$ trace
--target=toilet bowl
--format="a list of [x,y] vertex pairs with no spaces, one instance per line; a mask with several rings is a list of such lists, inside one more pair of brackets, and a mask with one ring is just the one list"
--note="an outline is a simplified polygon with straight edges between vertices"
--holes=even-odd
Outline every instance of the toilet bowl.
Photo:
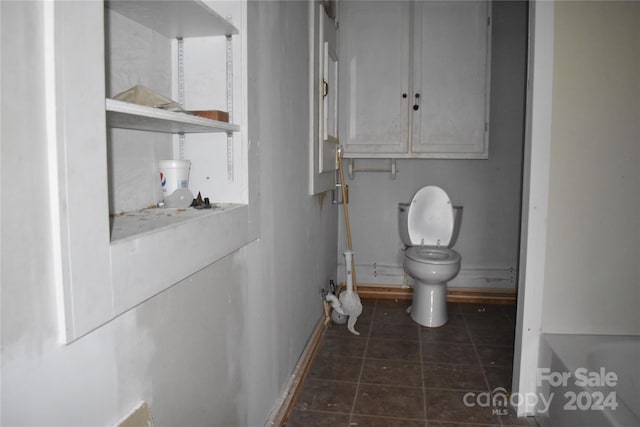
[[437,186],[425,186],[416,193],[410,203],[399,203],[399,228],[401,239],[406,246],[403,264],[405,270],[414,280],[413,299],[411,311],[411,318],[422,326],[435,327],[444,325],[447,321],[447,283],[457,275],[461,266],[461,255],[452,248],[457,239],[462,216],[462,206],[453,206],[446,192]]

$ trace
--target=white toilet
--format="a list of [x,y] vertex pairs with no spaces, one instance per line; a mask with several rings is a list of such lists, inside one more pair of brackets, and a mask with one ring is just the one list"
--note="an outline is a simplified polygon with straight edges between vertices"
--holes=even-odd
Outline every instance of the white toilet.
[[447,282],[458,274],[461,264],[461,255],[452,249],[456,241],[462,217],[462,206],[453,206],[447,192],[436,186],[424,186],[416,193],[410,203],[399,203],[399,230],[401,239],[406,247],[404,259],[404,270],[414,279],[413,298],[411,310],[411,318],[421,325],[429,327],[443,326],[447,321]]

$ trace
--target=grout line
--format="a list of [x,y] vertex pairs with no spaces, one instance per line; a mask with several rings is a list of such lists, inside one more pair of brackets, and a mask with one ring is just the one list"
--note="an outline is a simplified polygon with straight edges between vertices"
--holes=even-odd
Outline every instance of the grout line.
[[370,336],[371,336],[373,328],[373,321],[376,313],[378,300],[374,298],[374,304],[373,311],[371,317],[369,321],[369,329],[367,334],[365,346],[364,351],[362,357],[362,361],[360,371],[357,382],[356,387],[354,398],[349,416],[348,424],[346,425],[350,426],[353,418],[355,407],[358,397],[361,381],[362,376],[366,359],[366,355],[368,350]]
[[[420,390],[424,387],[420,386],[411,386],[394,384],[384,383],[380,383],[364,382],[360,381],[360,384],[364,385],[375,386],[385,387],[389,388],[408,389]],[[369,359],[367,360],[371,360],[373,359]]]
[[464,315],[463,317],[465,324],[466,329],[467,327],[467,333],[470,335],[473,349],[479,366],[485,382],[488,391],[490,388],[490,386],[481,360],[478,353],[477,348],[475,341],[471,335],[470,330],[468,326],[466,317]]
[[[477,348],[476,343],[470,329],[467,321],[467,317],[463,313],[463,319],[469,335],[471,339],[473,347],[483,378],[484,378],[487,389],[491,393],[489,382],[483,365],[478,352]],[[499,425],[503,425],[502,420],[499,416],[498,421]]]
[[[414,421],[424,422],[425,420],[420,418],[402,417],[396,417],[380,415],[364,414],[355,414],[353,415],[360,416],[370,418],[383,420],[398,421],[409,421],[416,422]],[[486,425],[479,425],[479,427],[489,427]]]
[[[349,413],[347,412],[334,411],[330,411],[318,409],[308,409],[300,410],[300,409],[297,411],[312,413],[317,413],[329,415],[349,415]],[[286,427],[286,425],[283,425],[283,427]]]
[[442,391],[463,392],[486,392],[486,390],[484,389],[475,389],[471,387],[462,388],[456,389],[457,388],[439,387],[430,387],[426,386],[424,390],[437,391]]
[[421,377],[422,387],[422,392],[423,412],[426,425],[427,423],[427,411],[426,394],[426,390],[424,370],[423,349],[423,345],[421,325],[418,325],[418,340],[419,344],[420,364]]

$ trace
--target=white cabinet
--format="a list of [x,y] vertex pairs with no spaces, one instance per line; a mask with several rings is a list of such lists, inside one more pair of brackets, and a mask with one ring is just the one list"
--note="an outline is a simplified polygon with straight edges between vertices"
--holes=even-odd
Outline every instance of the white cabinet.
[[340,74],[341,78],[340,103],[341,125],[340,139],[345,149],[345,157],[353,156],[360,157],[374,156],[383,152],[385,156],[398,155],[408,152],[409,84],[409,59],[410,53],[409,36],[411,3],[402,1],[340,1]]
[[489,31],[489,4],[483,1],[430,1],[415,3],[414,52],[413,92],[421,95],[414,103],[420,108],[413,112],[411,152],[417,155],[472,158],[487,158],[489,75],[488,47]]
[[340,18],[343,86],[341,92],[341,105],[344,123],[341,129],[341,139],[345,149],[345,157],[412,158],[488,158],[489,71],[490,65],[490,3],[485,1],[430,1],[426,2],[362,1],[341,3]]

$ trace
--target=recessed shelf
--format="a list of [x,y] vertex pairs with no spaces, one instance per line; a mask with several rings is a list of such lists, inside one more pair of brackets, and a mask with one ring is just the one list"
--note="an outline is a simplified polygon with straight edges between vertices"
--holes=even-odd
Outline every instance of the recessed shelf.
[[249,221],[249,206],[245,204],[221,204],[218,209],[197,210],[190,208],[184,210],[155,208],[142,210],[113,217],[109,257],[111,264],[119,268],[112,269],[111,276],[112,293],[109,300],[115,313],[121,313],[153,296],[247,244],[251,238],[247,225]]
[[[188,102],[200,109],[217,108],[233,113],[233,103],[240,101],[236,111],[243,112],[246,106],[246,48],[239,51],[240,62],[234,62],[234,47],[246,43],[246,1],[224,3],[224,16],[231,15],[242,28],[240,32],[201,0],[167,1],[107,0],[92,2],[71,11],[63,2],[53,2],[51,34],[56,54],[51,65],[58,71],[50,89],[56,100],[57,117],[50,132],[59,136],[51,147],[51,159],[56,171],[50,178],[56,189],[53,214],[57,219],[50,226],[54,242],[52,248],[65,262],[56,279],[60,294],[57,304],[59,340],[65,343],[74,341],[180,282],[187,286],[189,277],[228,256],[245,256],[243,248],[258,237],[257,210],[254,206],[256,180],[248,178],[248,167],[255,161],[257,148],[249,144],[239,125],[105,98],[135,84],[143,84],[174,97],[180,77],[184,77]],[[193,187],[224,201],[245,202],[222,204],[219,209],[198,210],[156,209],[110,217],[109,212],[128,211],[155,203],[158,190],[156,160],[174,155],[181,142],[171,136],[158,138],[149,132],[176,133],[205,133],[184,138],[190,158],[201,160],[192,170],[205,176],[191,181]],[[240,152],[235,182],[227,182],[217,159],[236,146]],[[183,58],[179,56],[179,37],[185,38],[187,53]],[[182,58],[190,72],[180,75]],[[146,132],[115,131],[115,127]],[[234,70],[241,78],[233,80]]]
[[150,1],[113,0],[105,2],[106,7],[163,35],[168,38],[220,36],[240,34],[238,29],[225,19],[200,1]]
[[185,114],[115,100],[111,99],[106,99],[107,123],[108,127],[167,133],[201,133],[224,132],[235,132],[240,130],[238,125],[228,123]]
[[111,217],[111,244],[134,238],[139,238],[143,235],[160,231],[169,228],[176,227],[185,222],[205,220],[222,212],[227,211],[242,206],[242,204],[222,203],[224,204],[216,204],[216,208],[199,210],[192,208],[177,209],[175,208],[147,208],[129,212],[125,212]]

